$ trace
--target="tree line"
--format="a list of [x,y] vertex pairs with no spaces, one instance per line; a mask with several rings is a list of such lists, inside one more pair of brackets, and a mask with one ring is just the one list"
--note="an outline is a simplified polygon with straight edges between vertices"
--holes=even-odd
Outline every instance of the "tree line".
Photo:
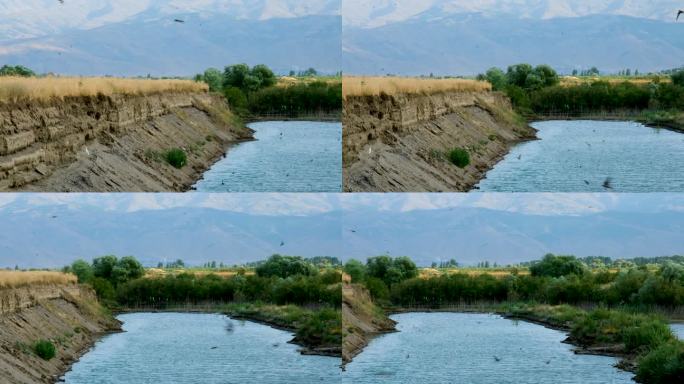
[[[437,306],[461,303],[519,301],[531,301],[550,304],[575,304],[590,303],[614,306],[658,306],[671,308],[684,305],[684,265],[669,261],[654,269],[644,265],[615,271],[607,268],[591,269],[585,263],[573,256],[560,256],[549,254],[529,268],[529,274],[523,274],[514,269],[504,277],[497,277],[487,273],[473,275],[465,273],[445,274],[436,277],[422,278],[413,271],[402,274],[393,273],[391,278],[376,272],[373,266],[376,262],[370,259],[365,265],[357,261],[350,261],[345,266],[345,271],[352,276],[352,281],[365,283],[374,298],[388,304],[403,306]],[[405,257],[399,265],[412,265]],[[395,264],[386,260],[382,263]],[[383,260],[392,258],[382,256]]]
[[92,263],[82,260],[75,261],[63,270],[76,275],[80,283],[90,284],[104,303],[126,307],[155,306],[161,307],[182,304],[199,304],[205,302],[227,303],[234,302],[261,302],[281,305],[292,304],[301,306],[312,305],[338,308],[341,304],[341,272],[333,268],[321,269],[301,257],[274,255],[255,269],[255,274],[247,275],[243,269],[232,277],[225,277],[214,274],[198,274],[187,272],[176,274],[169,274],[163,277],[145,277],[145,269],[134,257],[128,256],[120,259],[115,256],[106,256],[95,258]]
[[[573,85],[562,85],[556,71],[548,65],[540,65],[536,67],[524,63],[509,66],[506,72],[498,68],[491,68],[486,73],[478,75],[478,79],[490,82],[493,89],[507,94],[518,111],[524,114],[548,114],[559,113],[580,115],[584,113],[601,112],[613,112],[627,110],[639,111],[648,110],[667,110],[684,108],[684,69],[670,74],[670,82],[660,81],[660,77],[654,77],[650,83],[638,84],[629,81],[615,82],[600,80]],[[598,70],[592,71],[586,75],[598,75]]]
[[[225,67],[223,71],[215,68],[209,68],[203,73],[195,76],[195,80],[207,83],[211,92],[218,92],[223,94],[235,112],[241,115],[262,115],[275,114],[296,117],[300,115],[314,113],[331,113],[341,110],[342,104],[342,90],[341,82],[327,82],[323,81],[303,82],[297,82],[290,85],[278,85],[278,79],[270,68],[265,65],[257,65],[251,68],[246,64],[237,64]],[[306,71],[307,76],[317,76],[316,70],[312,68]]]

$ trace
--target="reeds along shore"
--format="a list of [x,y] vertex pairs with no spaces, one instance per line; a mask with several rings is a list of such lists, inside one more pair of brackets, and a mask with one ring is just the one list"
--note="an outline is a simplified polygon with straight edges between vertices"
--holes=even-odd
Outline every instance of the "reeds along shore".
[[343,78],[343,97],[346,98],[352,96],[378,96],[381,94],[391,95],[404,94],[429,94],[454,91],[463,92],[478,92],[491,90],[491,84],[484,81],[451,78],[447,79],[416,78],[406,77],[360,77],[352,76]]
[[167,79],[134,79],[124,78],[90,77],[0,77],[0,102],[11,102],[35,100],[48,100],[54,98],[103,95],[110,96],[115,94],[136,95],[144,95],[165,92],[208,92],[208,86],[204,83],[196,82],[189,80]]

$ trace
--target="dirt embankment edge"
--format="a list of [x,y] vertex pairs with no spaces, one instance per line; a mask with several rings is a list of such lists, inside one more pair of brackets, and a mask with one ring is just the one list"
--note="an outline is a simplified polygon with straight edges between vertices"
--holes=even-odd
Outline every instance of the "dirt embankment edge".
[[[524,141],[536,139],[536,131],[527,124],[523,118],[515,113],[509,99],[503,94],[496,92],[445,92],[433,94],[412,94],[346,97],[343,113],[343,167],[344,189],[348,192],[442,192],[471,190],[497,162],[501,160],[514,144]],[[466,149],[470,156],[470,164],[462,169],[449,162],[447,154],[454,148]]]
[[[95,293],[91,288],[77,285],[33,285],[24,287],[0,289],[0,382],[10,384],[45,383],[54,383],[70,369],[71,365],[90,349],[99,338],[108,333],[120,331],[120,323],[98,303]],[[48,361],[37,356],[33,350],[33,345],[40,340],[49,340],[56,348],[56,356]]]
[[[151,95],[127,95],[76,97],[0,105],[0,191],[93,192],[151,192],[188,190],[214,162],[220,158],[232,144],[253,139],[253,131],[244,126],[231,112],[222,96],[208,93],[187,93],[165,92]],[[174,148],[181,148],[187,155],[187,164],[178,170],[165,160],[165,153]]]

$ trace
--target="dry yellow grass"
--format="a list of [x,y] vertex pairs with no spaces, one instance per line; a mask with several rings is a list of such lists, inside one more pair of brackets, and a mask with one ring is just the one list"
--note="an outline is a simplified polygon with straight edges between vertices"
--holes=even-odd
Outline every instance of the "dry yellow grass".
[[13,288],[31,285],[37,285],[58,284],[62,285],[69,284],[77,284],[77,279],[75,275],[58,272],[44,271],[4,271],[0,270],[0,288]]
[[[453,274],[465,274],[471,276],[477,276],[485,274],[500,278],[508,276],[513,273],[513,269],[488,269],[466,268],[432,269],[434,268],[424,268],[420,270],[420,278],[430,278],[440,276],[444,274],[452,275]],[[517,269],[517,275],[529,275],[529,270],[522,268]]]
[[[574,86],[601,81],[607,82],[613,84],[617,84],[627,82],[638,85],[646,85],[652,83],[655,79],[652,77],[602,77],[598,76],[590,77],[582,77],[566,76],[560,78],[560,86]],[[670,78],[666,76],[663,76],[658,79],[662,83],[666,83],[670,82]]]
[[51,77],[35,78],[13,77],[0,77],[0,101],[6,101],[15,102],[23,100],[47,100],[53,98],[61,98],[73,96],[94,96],[101,94],[109,96],[114,94],[143,95],[165,92],[203,92],[208,90],[208,86],[204,83],[195,82],[190,80],[165,80],[87,77]]
[[433,79],[398,77],[344,77],[342,82],[343,84],[343,97],[354,96],[377,96],[383,93],[388,95],[407,94],[431,94],[445,92],[470,92],[491,91],[491,85],[489,82],[463,79]]

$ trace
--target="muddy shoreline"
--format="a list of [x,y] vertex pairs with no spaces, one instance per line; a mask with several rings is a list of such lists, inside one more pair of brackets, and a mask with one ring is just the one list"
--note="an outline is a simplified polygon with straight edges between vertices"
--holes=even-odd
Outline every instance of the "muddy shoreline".
[[492,308],[488,309],[485,305],[477,307],[458,309],[439,309],[441,308],[430,309],[387,308],[385,312],[388,317],[393,314],[414,313],[453,313],[476,314],[494,314],[510,320],[523,321],[566,333],[567,337],[561,342],[573,346],[573,353],[578,354],[604,356],[618,358],[619,360],[615,367],[631,373],[635,373],[637,367],[635,355],[625,353],[620,345],[599,345],[591,347],[582,345],[580,340],[574,338],[568,333],[572,330],[569,326],[552,322],[532,315],[527,316],[498,310]]
[[[222,314],[236,320],[244,320],[268,326],[272,328],[288,332],[295,334],[297,330],[285,324],[262,318],[257,315],[251,316],[236,314],[227,311],[223,308],[219,307],[205,306],[207,307],[197,306],[198,307],[186,308],[154,309],[121,309],[116,311],[115,315],[131,313],[190,313],[213,314]],[[341,357],[341,347],[318,346],[305,344],[295,337],[288,342],[300,347],[299,352],[303,355],[314,355],[334,357]]]

